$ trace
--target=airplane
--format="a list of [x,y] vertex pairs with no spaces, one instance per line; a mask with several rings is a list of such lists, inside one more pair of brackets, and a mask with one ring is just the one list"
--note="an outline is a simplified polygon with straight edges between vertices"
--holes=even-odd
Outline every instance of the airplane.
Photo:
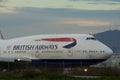
[[96,39],[95,38],[93,35],[87,34],[50,34],[36,35],[25,37],[16,38],[7,40],[4,40],[2,35],[1,33],[0,46],[0,61],[3,62],[29,62],[31,63],[38,62],[42,63],[40,62],[54,63],[54,62],[58,63],[62,63],[62,61],[65,65],[67,63],[84,65],[87,66],[99,63],[104,61],[110,57],[113,53],[113,51],[108,47],[107,46]]

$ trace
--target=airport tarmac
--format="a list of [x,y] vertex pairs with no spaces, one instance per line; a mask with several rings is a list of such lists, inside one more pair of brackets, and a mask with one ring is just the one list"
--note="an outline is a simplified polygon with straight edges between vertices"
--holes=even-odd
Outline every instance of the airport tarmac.
[[74,76],[72,77],[81,78],[100,78],[102,76]]

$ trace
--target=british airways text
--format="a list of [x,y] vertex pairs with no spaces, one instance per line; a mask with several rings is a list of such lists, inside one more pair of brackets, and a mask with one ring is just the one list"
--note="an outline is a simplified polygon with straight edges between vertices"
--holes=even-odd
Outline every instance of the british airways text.
[[48,50],[51,49],[49,50],[54,49],[58,49],[58,45],[14,45],[13,48],[13,50]]

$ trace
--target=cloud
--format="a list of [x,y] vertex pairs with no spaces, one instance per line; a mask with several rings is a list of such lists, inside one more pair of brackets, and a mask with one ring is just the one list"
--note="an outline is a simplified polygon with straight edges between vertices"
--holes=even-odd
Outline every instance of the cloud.
[[88,4],[93,4],[102,5],[100,4],[105,5],[120,5],[120,2],[110,1],[89,1]]
[[104,1],[102,2],[107,1],[111,1],[116,2],[120,2],[120,0],[67,0],[70,1],[86,1],[93,2],[97,1],[95,2],[100,1]]
[[4,6],[3,5],[3,2],[7,1],[5,0],[0,0],[0,7]]
[[[12,13],[16,13],[17,11],[17,14],[9,15],[10,11],[9,13],[5,15],[1,15],[0,22],[2,24],[8,26],[8,25],[11,26],[15,26],[20,25],[18,26],[22,25],[21,26],[25,24],[32,24],[36,23],[34,24],[40,23],[41,25],[44,24],[55,24],[55,22],[60,22],[62,24],[67,24],[71,22],[71,24],[78,25],[82,24],[83,26],[87,26],[88,24],[90,25],[105,25],[109,24],[107,22],[114,21],[115,25],[117,22],[118,24],[120,19],[119,17],[120,11],[98,11],[98,10],[96,11],[92,10],[94,11],[88,10],[80,10],[66,9],[62,9],[58,8],[54,9],[48,8],[32,8],[28,7],[30,8],[23,8],[15,9],[15,8],[12,10],[16,12],[10,12]],[[101,21],[106,22],[106,23],[103,24]],[[98,22],[95,22],[96,20]],[[95,23],[93,24],[94,21]],[[86,22],[87,24],[85,24]]]
[[8,0],[0,0],[0,6],[3,5],[4,7],[4,3]]
[[0,0],[0,2],[5,2],[7,0]]
[[0,13],[16,13],[15,10],[17,8],[9,6],[5,5],[7,1],[8,0],[0,0]]
[[120,2],[119,2],[116,0],[115,1],[111,0],[104,0],[106,1],[102,0],[54,0],[56,1],[48,0],[0,0],[0,4],[1,8],[3,8],[2,11],[0,11],[1,12],[2,12],[4,8],[3,7],[8,8],[3,11],[6,12],[7,12],[8,9],[8,12],[12,12],[16,11],[14,9],[15,7],[24,8],[28,7],[37,8],[67,8],[71,9],[86,10],[115,10],[118,6],[119,8],[120,3]]
[[119,8],[115,8],[118,10],[120,10],[120,7],[117,7]]
[[104,5],[102,4],[107,5],[120,5],[120,0],[67,0],[69,1],[76,2],[83,1],[88,3],[89,4],[94,4],[94,5],[96,4],[99,5],[97,4],[102,5],[100,4]]
[[100,0],[103,1],[111,1],[116,2],[120,2],[120,0]]
[[[90,32],[94,33],[103,31],[108,30],[109,23],[113,23],[116,24],[117,22],[119,26],[120,22],[119,24],[120,18],[120,12],[118,9],[117,11],[113,10],[109,11],[99,10],[79,10],[64,8],[39,8],[27,7],[23,7],[25,8],[20,8],[14,9],[15,12],[19,12],[16,14],[12,14],[8,13],[2,14],[0,12],[0,27],[1,31],[5,33],[6,37],[9,38],[15,37],[26,36],[36,34],[56,33],[92,33]],[[114,25],[113,27],[115,27]],[[114,21],[111,21],[112,20]]]
[[16,8],[17,7],[12,7],[4,6],[0,6],[0,13],[17,13]]
[[105,21],[93,20],[65,20],[60,23],[65,24],[72,24],[70,25],[74,24],[72,25],[85,26],[99,26],[97,27],[102,26],[106,26],[110,25],[110,23],[106,21],[105,23]]
[[83,1],[81,0],[67,0],[70,1]]

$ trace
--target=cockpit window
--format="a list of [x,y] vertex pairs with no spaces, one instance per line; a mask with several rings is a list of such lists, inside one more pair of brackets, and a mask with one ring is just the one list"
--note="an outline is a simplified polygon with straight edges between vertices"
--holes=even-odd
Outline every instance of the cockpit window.
[[97,40],[93,37],[87,37],[86,40]]

